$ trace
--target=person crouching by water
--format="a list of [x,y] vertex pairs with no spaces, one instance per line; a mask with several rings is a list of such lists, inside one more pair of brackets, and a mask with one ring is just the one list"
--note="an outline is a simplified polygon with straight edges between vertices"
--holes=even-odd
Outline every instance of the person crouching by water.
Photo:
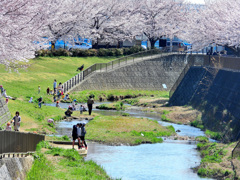
[[78,139],[78,148],[80,145],[80,139],[78,135],[78,130],[79,132],[78,128],[79,130],[79,125],[77,124],[78,125],[73,125],[72,136],[73,140],[72,144],[72,147],[74,150],[75,140]]
[[65,110],[65,112],[66,117],[71,117],[71,115],[73,112],[72,111],[72,107],[70,105],[67,110],[66,112]]
[[18,115],[20,115],[18,111],[17,111],[15,116],[13,117],[12,121],[14,124],[14,129],[15,131],[19,131],[20,127],[21,117]]
[[92,109],[93,103],[94,105],[94,101],[92,97],[93,96],[89,96],[87,103],[89,114],[90,115],[91,115]]
[[84,145],[86,150],[87,150],[87,145],[85,139],[86,130],[85,129],[85,123],[83,123],[81,127],[81,134],[80,138],[82,142],[82,148],[84,143]]

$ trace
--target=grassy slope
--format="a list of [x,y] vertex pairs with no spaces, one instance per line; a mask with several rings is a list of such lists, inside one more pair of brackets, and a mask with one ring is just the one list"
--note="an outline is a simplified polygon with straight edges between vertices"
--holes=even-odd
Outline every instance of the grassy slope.
[[[53,80],[57,78],[57,82],[64,82],[69,79],[73,76],[77,74],[76,68],[83,64],[84,64],[86,68],[92,65],[92,64],[111,61],[115,57],[108,58],[88,57],[84,58],[62,57],[42,57],[35,59],[31,60],[27,63],[28,69],[18,69],[19,72],[11,72],[7,71],[4,66],[0,66],[0,82],[7,91],[7,94],[14,97],[17,97],[17,101],[9,100],[9,109],[13,117],[16,111],[20,111],[20,115],[22,118],[21,130],[33,128],[32,131],[35,130],[41,126],[40,128],[49,129],[46,122],[42,120],[50,117],[61,116],[64,114],[64,110],[51,107],[44,107],[41,109],[37,108],[37,103],[31,104],[28,103],[29,98],[32,97],[35,101],[41,95],[45,102],[52,102],[52,96],[46,96],[46,90],[48,86],[52,89]],[[41,93],[37,94],[38,86],[39,84],[41,87]]]
[[52,89],[54,79],[57,79],[57,83],[62,82],[62,83],[66,81],[78,73],[76,69],[83,64],[86,68],[96,63],[102,63],[110,61],[116,58],[112,57],[110,58],[88,57],[84,58],[64,57],[40,57],[29,61],[27,69],[19,69],[19,73],[14,72],[10,73],[5,70],[3,66],[0,66],[0,81],[3,86],[7,91],[7,94],[11,96],[21,97],[24,99],[27,97],[34,97],[38,96],[37,92],[39,84],[41,87],[41,91],[40,95],[46,95],[46,90],[48,86]]

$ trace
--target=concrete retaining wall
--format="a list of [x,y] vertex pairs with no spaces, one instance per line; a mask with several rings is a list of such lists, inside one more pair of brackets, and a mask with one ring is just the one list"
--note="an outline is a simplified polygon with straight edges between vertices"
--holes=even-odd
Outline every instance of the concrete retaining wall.
[[8,106],[5,102],[5,100],[0,94],[0,126],[8,121],[11,117],[11,113],[9,111]]
[[224,141],[232,141],[240,139],[240,72],[231,70],[223,69],[219,70],[214,68],[198,67],[191,67],[190,69],[182,81],[169,101],[170,105],[184,105],[188,104],[202,111],[203,114],[202,119],[206,128],[215,131],[222,132],[224,137]]
[[32,166],[33,162],[33,157],[29,156],[30,157],[18,158],[5,158],[1,160],[0,161],[0,179],[7,180],[14,180],[12,179],[24,180],[26,176],[27,171],[29,171]]
[[[78,86],[70,91],[91,90],[97,90],[120,89],[127,89],[150,90],[170,90],[173,85],[185,66],[187,62],[187,55],[170,55],[163,57],[159,58],[140,62],[126,66],[107,72],[97,72],[88,78],[84,81]],[[191,58],[196,58],[199,56],[191,56]],[[162,87],[164,83],[167,88]]]

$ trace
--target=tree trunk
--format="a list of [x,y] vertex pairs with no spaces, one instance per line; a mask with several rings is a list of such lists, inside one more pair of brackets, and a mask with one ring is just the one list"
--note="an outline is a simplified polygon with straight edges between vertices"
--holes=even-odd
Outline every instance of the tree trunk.
[[155,42],[158,40],[150,39],[149,40],[151,45],[151,49],[154,49]]
[[92,47],[94,49],[98,49],[98,45],[99,41],[98,39],[95,41],[91,41],[93,42]]

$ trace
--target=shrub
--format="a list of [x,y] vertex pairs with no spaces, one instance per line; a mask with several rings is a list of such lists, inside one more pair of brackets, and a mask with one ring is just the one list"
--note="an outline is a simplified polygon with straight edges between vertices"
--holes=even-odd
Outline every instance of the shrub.
[[89,56],[97,56],[98,54],[98,50],[94,49],[90,49],[85,51],[88,51]]
[[60,48],[56,50],[53,50],[52,52],[53,56],[70,56],[71,53],[69,53],[71,52],[65,49]]
[[115,55],[118,56],[122,56],[123,54],[123,49],[115,49]]
[[107,56],[108,55],[108,51],[109,50],[105,49],[102,48],[98,50],[98,56]]

